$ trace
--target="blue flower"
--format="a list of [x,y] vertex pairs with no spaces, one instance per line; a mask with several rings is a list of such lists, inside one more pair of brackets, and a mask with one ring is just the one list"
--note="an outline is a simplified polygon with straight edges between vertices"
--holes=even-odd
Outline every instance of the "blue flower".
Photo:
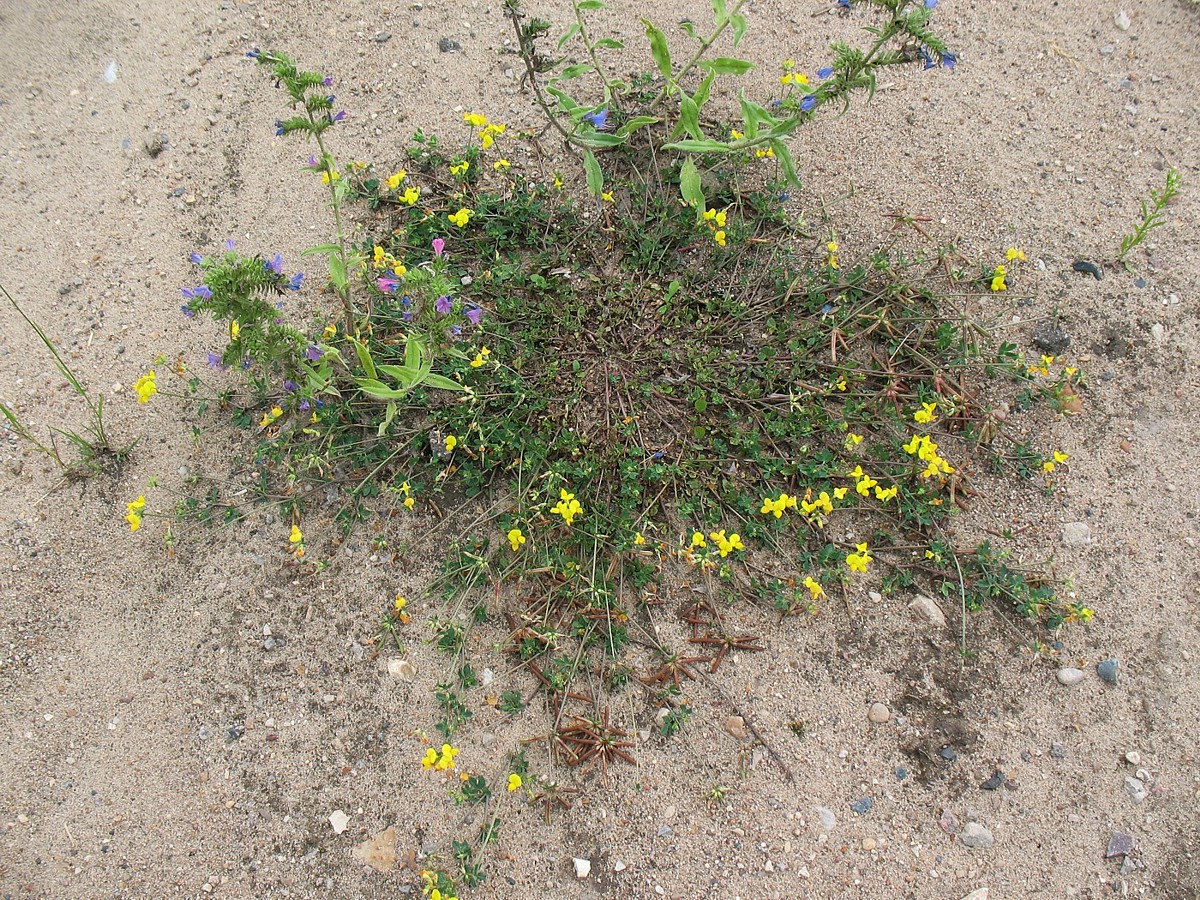
[[332,76],[325,76],[322,80],[321,84],[324,86],[329,87],[333,85],[333,80]]
[[938,0],[925,0],[924,5],[926,9],[931,10],[937,6]]
[[601,130],[605,127],[609,109],[605,108],[597,112],[586,115],[583,117],[592,124],[597,130]]
[[308,399],[302,399],[298,405],[298,409],[301,411],[307,411],[310,409],[310,405]]
[[308,346],[305,351],[305,357],[311,362],[315,362],[319,361],[323,358],[324,354],[323,350],[317,345],[313,344]]
[[207,361],[209,366],[215,369],[225,370],[229,369],[227,365],[223,364],[221,356],[214,352],[210,351],[207,355]]
[[280,275],[282,271],[282,265],[283,263],[281,255],[282,254],[276,253],[272,260],[268,260],[264,261],[264,266],[266,270],[276,275]]
[[299,389],[299,385],[295,382],[289,379],[285,379],[283,385],[286,391],[290,393],[296,393]]
[[953,70],[957,62],[957,54],[951,51],[947,51],[942,54],[942,64],[948,69]]
[[303,272],[298,272],[292,276],[287,285],[289,289],[295,291],[299,290],[305,277]]
[[235,249],[235,241],[231,238],[224,241],[224,247],[226,251],[231,252]]
[[256,60],[260,58],[262,54],[262,51],[258,49],[256,49],[246,52],[245,56]]
[[461,336],[462,332],[462,328],[461,324],[456,324],[452,326],[451,331],[454,336],[457,337]]
[[194,288],[185,288],[181,289],[181,293],[184,298],[189,300],[198,299],[208,300],[212,298],[212,291],[206,286],[202,285]]
[[839,6],[845,9],[852,9],[852,0],[838,0],[838,6]]
[[817,77],[821,79],[825,79],[831,76],[834,70],[830,65],[817,69]]
[[191,319],[195,317],[195,311],[189,305],[185,304],[180,307],[181,312],[188,318]]
[[483,309],[477,306],[466,310],[465,314],[467,319],[474,325],[479,325],[483,315]]
[[195,251],[189,254],[188,258],[193,264],[200,265],[203,261],[203,257]]
[[284,135],[286,130],[283,122],[278,120],[275,122],[276,130],[276,135],[280,136]]
[[332,122],[341,122],[347,118],[347,114],[345,110],[342,110],[332,117]]
[[817,98],[815,94],[809,94],[801,101],[801,110],[805,112],[811,111],[817,103]]
[[936,64],[933,59],[926,46],[922,45],[918,52],[920,58],[923,62],[923,70],[928,70],[936,67]]
[[449,296],[443,295],[438,297],[435,303],[435,307],[437,312],[442,315],[450,314],[452,307],[452,302]]

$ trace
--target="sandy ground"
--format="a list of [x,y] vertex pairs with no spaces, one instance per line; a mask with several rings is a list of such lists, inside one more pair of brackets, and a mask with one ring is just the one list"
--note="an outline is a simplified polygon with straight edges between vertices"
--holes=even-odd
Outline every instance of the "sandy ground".
[[[1058,654],[1034,656],[1033,633],[995,612],[969,618],[967,659],[958,656],[959,611],[943,630],[912,617],[905,598],[857,596],[814,620],[768,626],[769,652],[731,660],[716,681],[778,752],[788,771],[725,730],[728,703],[697,688],[698,715],[680,736],[638,748],[639,767],[581,779],[576,808],[544,825],[539,809],[510,803],[491,877],[478,897],[900,898],[1023,897],[1200,897],[1200,699],[1197,682],[1198,286],[1200,7],[1182,0],[1122,0],[1130,27],[1116,27],[1116,1],[942,0],[937,23],[962,60],[956,72],[889,72],[874,103],[802,134],[797,158],[807,185],[795,208],[814,217],[823,197],[849,256],[885,242],[894,208],[929,217],[932,237],[992,263],[1011,244],[1030,254],[1012,289],[1032,299],[1010,335],[1029,353],[1032,327],[1058,313],[1089,383],[1082,417],[1037,420],[1039,444],[1071,453],[1070,474],[1049,498],[1029,491],[981,497],[959,526],[964,536],[1013,526],[1023,559],[1045,559],[1097,613],[1091,626],[1066,630]],[[54,474],[10,438],[0,446],[0,890],[3,897],[392,897],[420,890],[409,860],[426,850],[444,854],[467,816],[417,764],[433,714],[434,657],[417,637],[410,641],[416,680],[398,681],[366,645],[390,596],[406,593],[418,620],[434,606],[421,592],[436,561],[417,552],[398,562],[373,558],[363,535],[338,548],[326,573],[296,581],[281,567],[280,521],[260,509],[232,530],[183,531],[175,558],[164,557],[159,519],[132,536],[121,521],[124,505],[158,475],[150,510],[168,514],[186,472],[205,472],[244,485],[235,436],[209,418],[198,446],[189,436],[194,414],[170,397],[139,407],[128,387],[159,353],[199,364],[220,334],[179,316],[178,288],[194,278],[185,256],[232,236],[249,249],[295,258],[328,227],[316,186],[300,177],[301,147],[272,135],[280,98],[243,55],[252,46],[275,46],[333,74],[351,120],[336,134],[347,154],[393,164],[414,128],[451,134],[465,106],[519,126],[538,122],[499,51],[509,32],[497,5],[264,3],[7,3],[0,11],[0,281],[44,324],[94,390],[106,394],[113,433],[142,440],[126,473],[50,491]],[[0,396],[37,425],[83,425],[81,410],[14,313],[0,310]],[[829,37],[851,32],[857,21],[813,16],[820,3],[753,3],[749,55],[769,68],[785,56],[815,69]],[[1184,193],[1129,274],[1110,266],[1101,281],[1071,271],[1074,259],[1111,260],[1143,197],[1171,164],[1184,173]],[[537,730],[531,717],[495,718],[483,707],[460,743],[479,766]],[[349,849],[394,824],[400,863],[388,874],[365,867]],[[671,1],[652,12],[664,28],[702,5]],[[968,822],[989,830],[993,847],[965,846]],[[641,6],[621,4],[620,28],[633,39]],[[1086,672],[1080,685],[1059,685],[1054,671],[1073,663]],[[1134,838],[1130,853],[1105,858],[1114,831]],[[1101,682],[1095,664],[1120,659],[1118,684]],[[1063,544],[1066,523],[1087,523],[1086,543]],[[716,783],[733,788],[724,806],[704,802]],[[890,706],[888,723],[867,721],[872,701]],[[153,159],[143,145],[165,132],[169,148]],[[999,768],[1009,784],[991,792],[980,785]],[[589,878],[575,878],[572,857],[592,860]],[[327,818],[340,808],[351,820],[338,835]],[[441,37],[461,42],[461,52],[438,53]],[[568,8],[533,9],[561,24]]]

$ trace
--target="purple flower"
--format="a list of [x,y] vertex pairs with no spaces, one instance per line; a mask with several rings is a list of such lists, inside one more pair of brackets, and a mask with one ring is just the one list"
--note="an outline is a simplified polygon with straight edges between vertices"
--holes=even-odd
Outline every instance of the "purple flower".
[[434,239],[432,242],[432,246],[435,257],[440,257],[444,254],[445,240],[439,237]]
[[294,393],[298,391],[299,387],[297,383],[289,379],[285,379],[283,385],[286,391],[290,393]]
[[456,324],[452,326],[451,331],[456,338],[461,336],[462,332],[462,328],[461,324]]
[[406,311],[402,313],[402,317],[405,322],[410,322],[414,319],[414,315],[412,311]]
[[343,121],[347,118],[347,114],[345,110],[340,110],[337,114],[333,116],[332,120],[334,123]]
[[220,355],[210,350],[207,355],[207,362],[210,367],[221,370],[227,370],[228,366],[223,363]]
[[189,253],[188,259],[194,264],[198,265],[203,262],[203,257],[196,252]]
[[310,405],[308,399],[302,399],[298,405],[298,409],[301,411],[307,411],[310,409]]
[[396,278],[388,276],[382,276],[377,279],[376,284],[379,290],[385,293],[393,293],[397,288],[399,283]]
[[184,298],[189,300],[198,299],[208,300],[212,298],[212,291],[206,286],[202,285],[194,288],[185,288],[181,289],[181,293]]
[[235,249],[235,241],[231,238],[224,241],[224,247],[226,251],[231,252]]
[[845,9],[852,9],[852,0],[838,0],[838,6],[839,6]]
[[283,122],[278,120],[275,123],[276,130],[275,135],[280,136],[284,135],[286,130]]
[[297,272],[289,279],[287,287],[291,290],[295,291],[299,290],[305,277],[303,272]]
[[817,77],[821,79],[825,79],[831,76],[834,70],[830,65],[817,69]]
[[266,270],[276,275],[280,275],[282,271],[282,266],[283,262],[280,254],[276,253],[272,260],[268,260],[264,261],[264,266]]
[[948,69],[953,70],[957,62],[957,54],[953,52],[947,51],[942,54],[942,64]]
[[438,313],[442,315],[450,314],[452,307],[452,302],[449,296],[443,295],[438,297],[435,304],[435,308]]
[[937,6],[938,0],[925,0],[924,5],[925,9],[931,10]]
[[324,355],[324,351],[317,345],[313,344],[308,346],[305,351],[305,357],[311,362],[316,362],[321,360]]
[[585,115],[584,119],[590,122],[597,130],[601,130],[605,127],[609,109],[605,108],[597,112]]
[[253,49],[255,50],[248,51],[245,56],[256,60],[260,58],[262,52],[258,49]]
[[322,80],[321,84],[324,86],[329,87],[333,85],[333,80],[332,76],[325,76]]
[[310,154],[306,164],[309,168],[314,169],[318,168],[320,164],[316,158],[315,154]]
[[329,95],[326,99],[328,106],[332,107],[336,99],[336,95]]
[[273,317],[272,322],[276,325],[281,325],[283,321],[282,318],[278,317]]
[[936,64],[933,59],[926,46],[923,45],[919,48],[918,53],[920,58],[923,62],[923,70],[928,70],[936,67]]
[[180,309],[183,314],[186,317],[190,319],[194,318],[196,312],[189,305],[185,304],[181,305]]
[[412,302],[410,296],[404,294],[400,301],[402,308],[407,309],[411,308]]
[[817,103],[817,98],[815,94],[809,94],[801,101],[801,111],[806,112],[811,111]]
[[474,325],[479,325],[483,315],[483,308],[476,306],[465,311],[466,318]]

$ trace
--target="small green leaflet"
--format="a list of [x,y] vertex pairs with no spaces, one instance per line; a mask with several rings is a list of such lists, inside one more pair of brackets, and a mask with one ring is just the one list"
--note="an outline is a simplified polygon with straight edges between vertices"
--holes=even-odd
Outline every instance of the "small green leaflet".
[[646,31],[646,35],[650,43],[651,53],[660,72],[668,79],[672,77],[671,59],[665,35],[647,19],[641,19]]
[[603,173],[592,151],[585,148],[584,155],[584,165],[588,191],[595,198],[599,199],[603,190],[604,182]]

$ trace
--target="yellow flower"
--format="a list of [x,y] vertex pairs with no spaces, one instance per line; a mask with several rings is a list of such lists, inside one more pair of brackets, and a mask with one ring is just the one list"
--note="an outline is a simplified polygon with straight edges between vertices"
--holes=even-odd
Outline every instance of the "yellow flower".
[[[708,536],[717,544],[721,557],[726,557],[735,550],[743,550],[745,549],[739,534],[735,533],[727,537],[724,529],[712,533]],[[703,542],[703,537],[698,531],[693,537],[693,544],[698,535]]]
[[882,502],[885,502],[890,499],[895,498],[898,494],[898,487],[894,485],[892,487],[885,489],[877,485],[874,487],[876,498]]
[[420,762],[425,770],[432,770],[438,761],[438,752],[431,747],[427,749]]
[[452,452],[458,444],[458,438],[454,435],[449,435],[445,438],[444,447],[446,452]]
[[472,112],[464,114],[464,121],[469,125],[475,128],[482,128],[487,125],[489,120],[486,116]]
[[998,265],[995,269],[991,284],[991,291],[996,292],[1005,291],[1007,287],[1005,280],[1007,269],[1004,265]]
[[848,433],[845,440],[845,445],[848,450],[852,446],[860,445],[864,439],[864,435],[853,433]]
[[383,268],[388,263],[388,257],[384,248],[375,244],[373,252],[373,267],[377,269]]
[[553,186],[555,190],[560,190],[564,187],[564,183],[559,173],[554,173],[553,180]]
[[834,500],[840,500],[844,499],[848,492],[848,488],[844,487],[834,488]]
[[550,509],[550,512],[561,516],[564,520],[566,525],[571,526],[574,518],[583,512],[581,504],[575,499],[575,495],[561,488],[560,493],[560,500],[555,506]]
[[780,77],[780,82],[784,84],[809,85],[809,80],[806,74],[800,73],[792,73],[790,72]]
[[508,531],[506,536],[510,544],[511,548],[514,552],[519,550],[521,546],[525,544],[527,540],[521,529],[515,528]]
[[1091,620],[1094,615],[1094,610],[1087,607],[1080,607],[1077,612],[1080,621],[1085,623]]
[[922,409],[914,413],[913,418],[915,422],[922,424],[927,424],[933,422],[936,417],[935,413],[937,406],[936,402],[932,403],[922,403]]
[[450,222],[461,228],[466,226],[473,214],[472,210],[465,208],[461,208],[458,212],[447,216]]
[[386,185],[389,190],[396,190],[405,179],[407,174],[405,170],[401,169],[396,173],[390,176],[386,180]]
[[302,543],[303,539],[303,534],[299,526],[293,524],[290,531],[289,542],[294,545]]
[[606,192],[601,192],[601,199],[606,202],[615,202],[612,192]]
[[633,542],[635,546],[641,546],[646,544],[646,540],[642,533],[638,532],[636,534]]
[[691,546],[694,548],[703,548],[707,546],[704,534],[696,530],[691,537]]
[[765,149],[759,148],[755,148],[755,155],[759,158],[775,158],[775,153],[773,148],[769,147]]
[[323,329],[323,338],[327,340],[332,338],[336,335],[337,327],[335,324],[330,323]]
[[740,140],[744,138],[744,133],[735,129],[731,129],[730,135],[731,139],[735,141]]
[[500,172],[511,168],[511,163],[505,159],[500,159],[495,161],[492,166],[495,171]]
[[323,183],[327,185],[340,179],[340,173],[335,170],[333,171],[327,171],[323,172],[321,178]]
[[507,785],[507,790],[510,792],[514,792],[522,786],[523,781],[520,775],[516,773],[511,773],[508,778]]
[[494,143],[494,138],[490,132],[485,131],[480,135],[481,145],[482,149],[490,149]]
[[491,352],[489,348],[483,346],[475,358],[470,362],[470,366],[477,368],[481,367]]
[[506,125],[499,123],[491,123],[486,126],[485,131],[494,134],[504,134],[506,131]]
[[724,247],[727,245],[726,237],[727,237],[725,230],[718,230],[713,233],[714,240],[719,246]]
[[810,576],[805,578],[804,585],[809,591],[811,595],[811,599],[816,600],[826,596],[825,592],[821,584]]
[[394,610],[399,613],[403,611],[407,604],[407,600],[401,595],[397,593],[394,603]]
[[1042,466],[1044,473],[1048,474],[1053,472],[1058,464],[1065,463],[1069,457],[1069,454],[1059,451],[1054,451],[1051,458],[1043,462]]
[[1006,258],[1009,261],[1027,261],[1027,256],[1023,250],[1015,247],[1007,249]]
[[137,394],[139,403],[146,403],[158,390],[155,382],[156,374],[154,370],[149,370],[146,374],[142,376],[134,383],[133,388]]
[[274,406],[265,414],[260,422],[260,427],[267,427],[283,415],[283,410],[279,405]]
[[415,504],[415,499],[411,496],[406,498],[403,502],[403,504],[407,509],[412,510]]
[[229,328],[231,340],[237,341],[240,332],[240,323],[236,320],[231,320]]
[[431,894],[429,900],[458,900],[458,896],[443,895],[436,887]]
[[867,566],[873,559],[868,550],[868,544],[864,542],[856,545],[857,552],[848,554],[846,558],[846,562],[851,571],[866,572]]
[[142,511],[146,505],[146,501],[144,495],[140,495],[136,500],[127,503],[127,513],[123,519],[129,524],[131,532],[135,532],[140,528],[142,520]]
[[455,164],[451,164],[450,169],[451,174],[456,175],[461,175],[466,173],[469,168],[469,160],[465,160],[460,163]]
[[846,391],[848,387],[848,383],[846,378],[843,374],[839,379],[835,386],[840,391]]
[[406,189],[401,198],[406,204],[411,206],[415,204],[419,198],[420,194],[420,189],[415,187],[411,187]]
[[856,482],[856,490],[858,494],[865,497],[869,496],[870,490],[878,484],[876,480],[864,473],[862,477]]
[[443,771],[455,768],[455,757],[459,754],[459,749],[453,747],[447,743],[444,743],[441,748],[440,754],[435,766],[436,770]]

